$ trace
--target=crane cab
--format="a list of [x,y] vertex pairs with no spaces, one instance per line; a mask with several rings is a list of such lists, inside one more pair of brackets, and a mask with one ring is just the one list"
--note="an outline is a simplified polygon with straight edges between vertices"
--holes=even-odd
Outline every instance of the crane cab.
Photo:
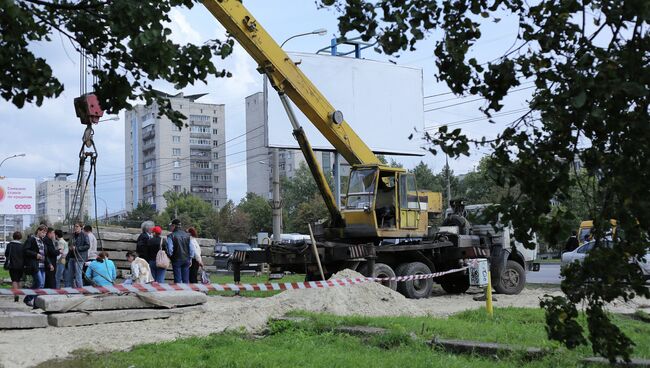
[[429,213],[436,210],[430,206],[431,201],[427,195],[418,191],[416,185],[415,176],[403,169],[380,165],[356,165],[351,170],[348,183],[348,188],[345,202],[342,206],[341,213],[345,222],[344,235],[348,237],[368,239],[385,238],[421,238],[427,235]]

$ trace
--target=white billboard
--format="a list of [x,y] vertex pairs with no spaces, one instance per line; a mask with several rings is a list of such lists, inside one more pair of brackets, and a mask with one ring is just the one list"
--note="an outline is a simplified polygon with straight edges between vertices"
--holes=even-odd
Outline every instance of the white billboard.
[[35,179],[0,178],[0,214],[7,215],[34,215],[36,212],[35,197]]
[[[418,151],[420,145],[418,141],[407,139],[415,128],[422,131],[424,124],[423,101],[423,80],[422,69],[363,59],[301,53],[289,53],[292,59],[336,109],[341,111],[346,121],[371,149],[402,150]],[[291,133],[292,128],[276,91],[267,83],[264,89],[268,103],[269,146],[298,146]],[[294,110],[312,145],[319,146],[332,147],[294,104]]]

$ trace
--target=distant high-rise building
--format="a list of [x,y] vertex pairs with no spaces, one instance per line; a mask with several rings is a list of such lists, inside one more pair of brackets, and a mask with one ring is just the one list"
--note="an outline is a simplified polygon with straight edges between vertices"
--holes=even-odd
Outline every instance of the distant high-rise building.
[[[77,193],[77,198],[75,201],[76,180],[68,180],[68,176],[74,175],[70,173],[55,173],[54,179],[50,180],[46,180],[38,184],[36,192],[36,222],[41,221],[45,221],[51,224],[64,222],[69,214],[72,215],[71,210],[74,204],[76,208],[74,212],[81,213],[81,221],[88,214],[89,202],[91,194],[89,189],[87,190],[83,201],[81,201],[81,193]],[[78,210],[81,204],[81,211]],[[70,219],[71,222],[76,219]]]
[[225,109],[224,104],[214,104],[195,102],[206,94],[185,95],[181,93],[176,95],[164,95],[169,98],[173,108],[187,117],[184,128],[178,128],[165,116],[158,117],[158,105],[149,106],[137,105],[125,114],[125,145],[126,209],[131,210],[141,202],[151,203],[160,212],[168,206],[163,196],[166,191],[187,192],[198,196],[218,209],[227,202],[226,184]]

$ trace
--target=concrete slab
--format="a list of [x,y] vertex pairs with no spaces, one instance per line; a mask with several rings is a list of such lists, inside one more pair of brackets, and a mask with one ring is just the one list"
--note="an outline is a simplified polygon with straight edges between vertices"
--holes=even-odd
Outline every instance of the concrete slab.
[[600,357],[589,357],[587,358],[583,358],[581,362],[586,365],[618,367],[650,367],[650,360],[646,359],[631,359],[630,363],[619,359],[615,363],[611,364],[607,359]]
[[487,356],[497,356],[505,354],[522,353],[526,359],[533,360],[541,357],[547,354],[547,351],[543,349],[534,347],[519,347],[508,345],[495,343],[461,340],[450,340],[434,339],[431,344],[451,353],[458,353],[475,354]]
[[334,329],[334,331],[351,335],[359,336],[378,335],[382,335],[388,332],[388,330],[381,328],[365,326],[341,326]]
[[109,294],[76,296],[77,295],[49,295],[37,297],[35,303],[37,308],[41,309],[48,313],[56,313],[72,311],[87,311],[108,310],[131,309],[153,308],[160,307],[177,307],[203,304],[207,302],[207,296],[203,293],[192,291],[164,291],[160,292],[142,293],[142,298],[136,294],[118,295]]
[[51,314],[46,317],[51,326],[60,327],[65,327],[112,323],[136,321],[154,319],[165,319],[177,315],[189,312],[201,311],[205,310],[203,306],[186,307],[171,309],[143,309],[121,310],[96,311],[87,313],[77,312]]
[[16,311],[10,311],[8,312],[0,312],[0,329],[27,329],[48,327],[47,315],[30,312]]

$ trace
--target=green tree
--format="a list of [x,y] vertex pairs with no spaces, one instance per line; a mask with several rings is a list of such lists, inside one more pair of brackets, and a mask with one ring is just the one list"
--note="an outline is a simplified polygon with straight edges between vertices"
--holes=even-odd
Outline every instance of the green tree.
[[93,78],[97,80],[93,87],[104,110],[113,115],[125,108],[131,108],[131,101],[144,100],[148,104],[156,102],[160,112],[177,124],[181,123],[182,113],[173,110],[168,98],[156,92],[152,86],[151,81],[165,81],[180,89],[199,81],[205,82],[209,76],[224,77],[231,75],[224,70],[218,70],[212,59],[214,55],[224,58],[231,53],[233,45],[232,39],[210,41],[202,45],[185,44],[181,46],[170,39],[171,31],[167,26],[170,21],[169,13],[175,8],[192,8],[196,3],[191,0],[126,1],[89,0],[77,1],[59,0],[55,1],[28,0],[4,1],[0,7],[0,67],[4,72],[0,77],[0,96],[21,109],[25,103],[42,104],[45,98],[57,97],[64,91],[64,87],[52,70],[47,60],[35,54],[33,45],[43,42],[59,42],[51,40],[60,36],[70,42],[76,50],[85,52],[90,59],[87,63]]
[[133,210],[128,212],[126,218],[120,222],[122,226],[139,228],[142,222],[150,220],[153,221],[157,213],[156,209],[150,204],[146,202],[139,202],[137,206]]
[[216,234],[215,238],[222,242],[247,242],[248,238],[251,234],[251,219],[247,213],[238,209],[232,200],[229,200],[219,211],[218,216],[214,219],[216,220],[213,224],[214,228],[213,230]]
[[250,228],[247,235],[253,235],[259,232],[272,232],[272,209],[268,200],[254,193],[247,193],[246,197],[241,200],[236,209],[238,211],[240,211],[247,215],[250,220]]
[[179,192],[169,191],[163,194],[168,206],[156,217],[155,222],[165,228],[173,219],[177,218],[181,221],[182,225],[186,228],[191,226],[196,228],[199,236],[207,236],[210,226],[211,220],[214,214],[214,210],[211,204],[198,197],[186,192]]
[[[609,219],[615,219],[626,237],[617,239],[613,248],[597,246],[582,264],[567,268],[562,286],[565,296],[549,299],[541,304],[546,308],[549,336],[572,348],[587,342],[583,329],[577,321],[576,303],[585,302],[590,342],[594,352],[613,360],[619,355],[628,360],[634,344],[609,318],[603,308],[609,302],[621,297],[627,299],[639,295],[650,297],[639,272],[629,264],[630,256],[640,258],[646,253],[646,241],[650,228],[650,126],[650,64],[647,57],[650,46],[650,2],[642,0],[594,1],[586,0],[542,1],[531,3],[523,1],[391,0],[320,0],[321,5],[335,7],[340,11],[339,26],[342,36],[357,31],[363,40],[378,39],[377,49],[388,54],[415,49],[420,42],[433,42],[437,76],[457,95],[476,95],[486,99],[482,111],[488,119],[503,108],[504,97],[528,79],[532,81],[532,94],[526,109],[492,139],[469,139],[460,128],[450,129],[446,126],[425,134],[433,154],[440,150],[453,157],[469,154],[470,144],[491,148],[494,174],[498,186],[517,189],[517,194],[509,192],[496,204],[505,221],[513,221],[516,238],[529,245],[529,228],[538,231],[556,226],[567,216],[576,216],[568,206],[565,211],[557,211],[552,201],[559,196],[570,197],[574,185],[583,185],[579,176],[571,174],[574,162],[581,161],[587,173],[596,183],[592,196],[580,190],[588,204],[588,216],[595,221],[595,238],[598,242],[609,227]],[[483,62],[472,57],[483,36],[482,28],[489,23],[497,23],[505,16],[519,21],[515,43],[500,57]]]
[[428,190],[436,192],[442,192],[443,188],[442,184],[426,163],[420,161],[411,172],[415,175],[417,188],[420,190]]
[[317,222],[329,219],[329,213],[320,195],[317,195],[307,199],[304,202],[300,203],[295,212],[289,218],[290,223],[288,224],[292,232],[297,232],[303,234],[309,234],[308,224]]

